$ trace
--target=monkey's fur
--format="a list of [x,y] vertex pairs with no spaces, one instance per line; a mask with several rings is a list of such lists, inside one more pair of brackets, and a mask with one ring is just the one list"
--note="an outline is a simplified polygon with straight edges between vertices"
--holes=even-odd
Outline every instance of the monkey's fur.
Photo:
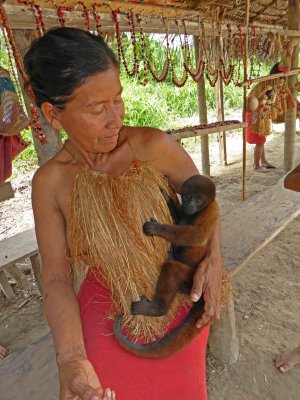
[[[166,192],[161,191],[167,202],[175,225],[161,224],[152,218],[143,225],[143,231],[148,236],[159,236],[172,243],[169,259],[163,264],[152,301],[147,300],[143,295],[139,301],[132,302],[131,311],[133,315],[160,316],[166,314],[177,292],[190,293],[193,283],[194,274],[197,267],[206,254],[208,242],[214,232],[218,218],[218,206],[215,200],[215,185],[209,178],[198,175],[194,175],[184,182],[181,192],[182,202],[181,207],[177,208]],[[130,352],[138,356],[148,358],[163,358],[168,357],[188,344],[200,331],[195,324],[204,312],[204,301],[202,296],[199,301],[195,303],[186,318],[180,325],[160,339],[147,344],[139,344],[131,342],[121,331],[121,316],[117,317],[114,323],[114,334],[121,345]]]

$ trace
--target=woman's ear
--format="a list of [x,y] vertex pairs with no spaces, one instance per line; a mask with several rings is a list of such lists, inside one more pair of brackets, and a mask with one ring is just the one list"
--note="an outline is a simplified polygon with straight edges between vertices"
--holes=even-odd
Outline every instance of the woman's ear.
[[63,129],[59,119],[59,110],[52,105],[52,104],[48,102],[44,102],[41,106],[41,110],[44,116],[48,122],[54,129],[58,131],[62,129]]

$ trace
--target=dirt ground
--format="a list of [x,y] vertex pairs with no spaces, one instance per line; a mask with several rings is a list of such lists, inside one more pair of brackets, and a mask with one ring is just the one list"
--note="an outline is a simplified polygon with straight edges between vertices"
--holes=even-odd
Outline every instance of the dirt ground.
[[[300,217],[293,222],[276,238],[253,258],[233,280],[237,328],[240,344],[240,353],[237,363],[231,366],[223,365],[208,355],[207,360],[209,400],[300,400],[300,366],[284,375],[274,367],[273,359],[277,352],[294,347],[300,343],[300,317],[299,313],[300,295],[300,256],[299,245]],[[48,331],[41,309],[41,299],[35,284],[33,274],[28,263],[24,262],[21,267],[30,281],[30,290],[26,292],[19,289],[12,279],[16,299],[10,302],[0,292],[0,344],[6,347],[9,354],[16,351]],[[242,142],[241,133],[227,135],[228,166],[219,165],[218,156],[218,144],[212,140],[210,147],[211,175],[216,183],[218,198],[222,214],[227,213],[242,202]],[[15,172],[12,183],[16,192],[16,198],[0,203],[0,240],[33,226],[33,222],[30,201],[30,181],[35,168],[27,168],[20,172]],[[275,184],[283,175],[283,137],[280,132],[267,139],[266,149],[267,159],[278,168],[265,173],[252,172],[253,146],[247,145],[247,194],[251,196]],[[187,148],[200,169],[200,140],[190,141]],[[299,148],[300,136],[297,136],[296,162],[300,164],[300,153]]]

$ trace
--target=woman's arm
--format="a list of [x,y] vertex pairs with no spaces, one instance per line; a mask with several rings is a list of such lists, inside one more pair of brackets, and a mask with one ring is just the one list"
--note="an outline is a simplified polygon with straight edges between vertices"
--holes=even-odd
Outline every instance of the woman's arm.
[[288,189],[295,191],[300,192],[300,163],[299,165],[295,167],[292,171],[288,173],[284,179],[284,186],[287,190]]
[[38,244],[42,260],[42,280],[44,304],[44,311],[51,329],[60,373],[61,389],[60,400],[83,398],[87,400],[95,399],[102,399],[103,393],[100,383],[91,365],[87,359],[83,339],[79,307],[73,287],[73,277],[71,267],[66,257],[66,230],[64,218],[58,207],[55,197],[56,184],[53,172],[49,167],[45,166],[35,174],[32,187],[32,200]]

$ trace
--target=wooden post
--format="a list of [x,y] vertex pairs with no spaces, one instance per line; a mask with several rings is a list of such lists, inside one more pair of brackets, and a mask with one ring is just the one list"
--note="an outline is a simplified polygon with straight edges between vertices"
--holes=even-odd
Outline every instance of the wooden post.
[[[199,113],[199,124],[208,124],[207,113],[207,109],[205,91],[205,83],[203,76],[197,84],[198,99]],[[209,139],[208,135],[200,137],[201,145],[201,150],[202,172],[203,175],[210,176],[210,170],[209,147]],[[195,58],[197,63],[199,52],[199,48],[198,37],[194,35],[194,40]]]
[[[48,123],[43,116],[39,109],[38,109],[42,130],[46,134],[47,142],[46,144],[42,144],[38,139],[33,136],[34,145],[36,150],[39,165],[42,165],[56,154],[61,147],[62,144],[60,136],[56,132]],[[15,41],[19,51],[20,55],[23,57],[30,46],[33,39],[35,39],[34,30],[22,30],[17,29],[13,30]],[[19,80],[27,110],[29,115],[31,115],[30,109],[30,105],[31,101],[28,97],[26,92],[24,88],[24,84],[23,80],[19,76]]]
[[[218,121],[224,121],[224,101],[223,84],[220,74],[217,83],[215,94],[216,94],[216,103],[217,115]],[[227,163],[227,159],[226,140],[226,135],[225,131],[218,133],[219,149],[219,156],[220,164],[224,164],[226,167]]]
[[30,259],[33,271],[37,285],[39,291],[42,296],[42,288],[41,269],[42,267],[40,255],[38,253],[37,255],[31,256]]
[[[285,124],[284,147],[284,172],[286,173],[294,167],[295,157],[296,135],[296,115],[297,111],[296,108],[287,110],[285,116]],[[288,0],[288,27],[296,30],[300,30],[300,5],[299,0]],[[296,75],[288,78],[289,87],[293,94],[296,101],[297,92],[294,87],[297,80]],[[292,57],[291,64],[291,68],[298,67],[298,59],[299,51],[297,46],[294,50]]]
[[[244,64],[244,80],[247,80],[247,66],[249,45],[248,40],[248,30],[250,10],[250,0],[246,0],[245,27],[246,30],[245,35],[245,45]],[[246,129],[248,128],[243,128],[243,186],[243,200],[246,200],[247,195],[246,192]],[[247,92],[247,88],[245,85],[243,88],[243,122],[246,122],[246,106]]]
[[10,285],[7,277],[4,271],[0,271],[0,288],[4,293],[7,299],[11,300],[15,298],[15,295]]

